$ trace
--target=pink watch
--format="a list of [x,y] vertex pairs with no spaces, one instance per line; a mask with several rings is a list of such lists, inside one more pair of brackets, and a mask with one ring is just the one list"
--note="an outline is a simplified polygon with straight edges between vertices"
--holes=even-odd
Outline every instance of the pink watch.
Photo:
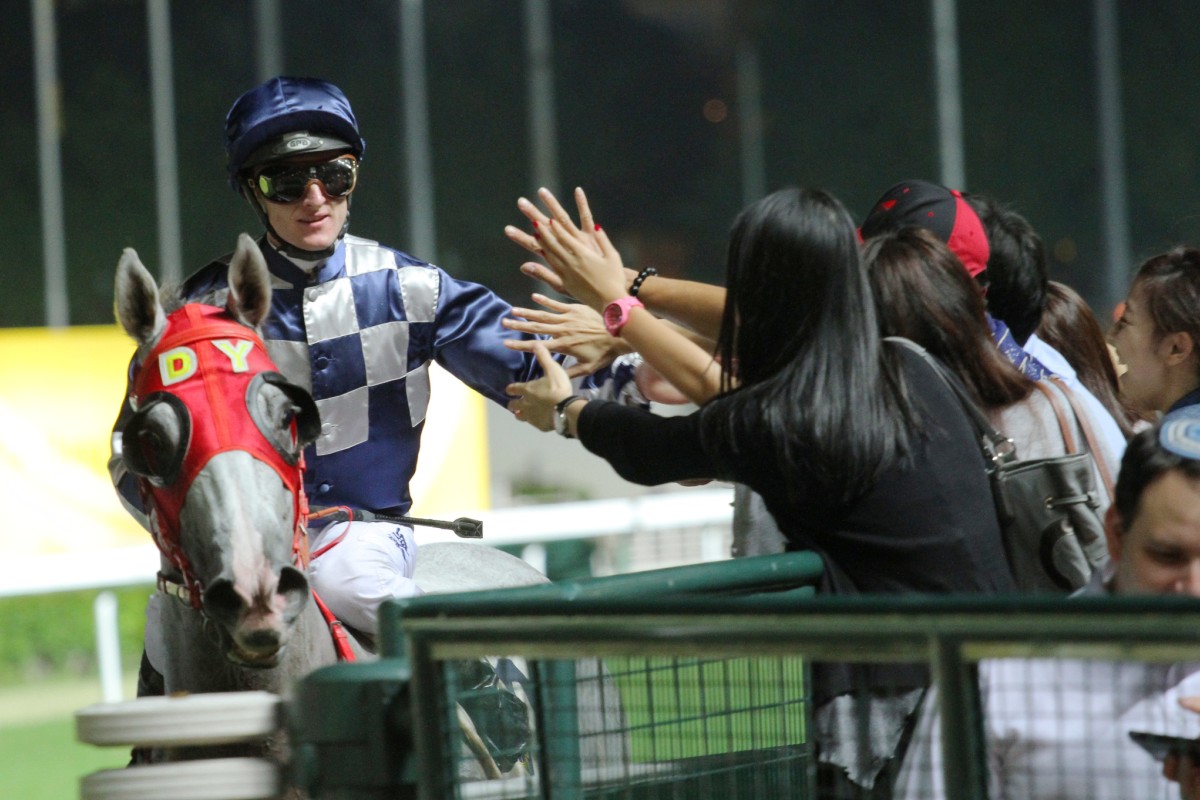
[[622,329],[628,321],[630,313],[633,308],[644,308],[644,304],[635,296],[624,296],[610,303],[604,308],[603,315],[604,324],[610,335],[615,337],[619,336]]

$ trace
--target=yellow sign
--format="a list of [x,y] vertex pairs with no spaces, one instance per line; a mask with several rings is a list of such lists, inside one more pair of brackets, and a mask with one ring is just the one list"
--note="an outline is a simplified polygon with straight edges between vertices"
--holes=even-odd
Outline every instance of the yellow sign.
[[[106,468],[110,450],[110,432],[125,391],[126,370],[135,345],[118,326],[77,326],[66,329],[0,329],[0,486],[12,512],[10,524],[0,526],[0,551],[7,556],[72,553],[147,543],[149,535],[124,511],[112,487]],[[415,515],[452,518],[487,507],[489,486],[484,399],[441,369],[431,369],[432,392],[417,474],[412,485]]]

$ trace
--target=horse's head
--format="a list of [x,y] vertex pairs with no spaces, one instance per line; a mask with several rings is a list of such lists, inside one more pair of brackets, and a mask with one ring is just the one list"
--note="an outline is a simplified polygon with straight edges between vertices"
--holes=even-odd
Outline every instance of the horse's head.
[[226,308],[190,303],[168,314],[161,303],[157,285],[132,249],[126,249],[117,269],[115,307],[119,322],[138,343],[139,364],[130,392],[136,412],[122,434],[122,456],[128,470],[136,476],[154,537],[166,563],[160,585],[181,599],[202,610],[219,633],[222,648],[232,661],[252,666],[273,666],[310,594],[303,568],[306,505],[302,489],[303,447],[314,440],[320,427],[315,405],[306,391],[283,380],[255,330],[270,310],[270,279],[258,245],[243,233],[229,268],[229,290]]

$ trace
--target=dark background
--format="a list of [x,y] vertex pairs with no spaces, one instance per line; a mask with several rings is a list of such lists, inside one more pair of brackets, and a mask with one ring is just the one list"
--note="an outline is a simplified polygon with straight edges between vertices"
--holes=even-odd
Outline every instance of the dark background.
[[[859,218],[884,188],[902,178],[939,176],[930,11],[925,0],[808,2],[797,0],[556,0],[551,3],[560,187],[585,186],[599,218],[632,263],[653,263],[665,273],[721,282],[726,234],[742,200],[734,56],[739,41],[757,50],[762,72],[767,191],[790,184],[824,187],[838,195]],[[1078,288],[1106,320],[1111,299],[1104,296],[1093,3],[1020,0],[958,0],[967,189],[1004,199],[1029,218],[1048,244],[1052,276]],[[522,3],[515,0],[448,0],[425,3],[438,262],[459,277],[487,283],[512,302],[525,302],[532,285],[516,271],[523,255],[502,234],[504,224],[521,222],[514,200],[532,192]],[[110,323],[113,272],[122,247],[134,246],[153,270],[158,253],[146,11],[144,0],[60,0],[56,3],[70,324]],[[1197,147],[1200,50],[1192,45],[1200,7],[1194,0],[1149,0],[1117,3],[1132,267],[1140,260],[1180,241],[1200,241]],[[353,232],[405,250],[407,240],[397,0],[283,0],[284,72],[325,77],[341,85],[351,100],[369,146],[353,209]],[[258,232],[255,216],[226,184],[220,129],[235,96],[257,83],[253,6],[248,2],[209,0],[171,3],[184,274],[231,248],[239,230]],[[4,57],[0,72],[0,127],[8,184],[0,220],[0,327],[45,324],[30,2],[1,0]],[[728,115],[706,120],[705,104],[724,101]]]

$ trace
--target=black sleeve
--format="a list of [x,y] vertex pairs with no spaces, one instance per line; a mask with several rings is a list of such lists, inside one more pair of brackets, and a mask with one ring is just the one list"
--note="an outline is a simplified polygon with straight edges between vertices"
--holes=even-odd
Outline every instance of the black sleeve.
[[587,403],[581,412],[577,428],[580,440],[587,449],[608,461],[622,478],[641,485],[655,485],[679,480],[718,477],[715,465],[701,445],[700,412],[680,417],[662,417],[643,409],[609,401],[594,400]]

